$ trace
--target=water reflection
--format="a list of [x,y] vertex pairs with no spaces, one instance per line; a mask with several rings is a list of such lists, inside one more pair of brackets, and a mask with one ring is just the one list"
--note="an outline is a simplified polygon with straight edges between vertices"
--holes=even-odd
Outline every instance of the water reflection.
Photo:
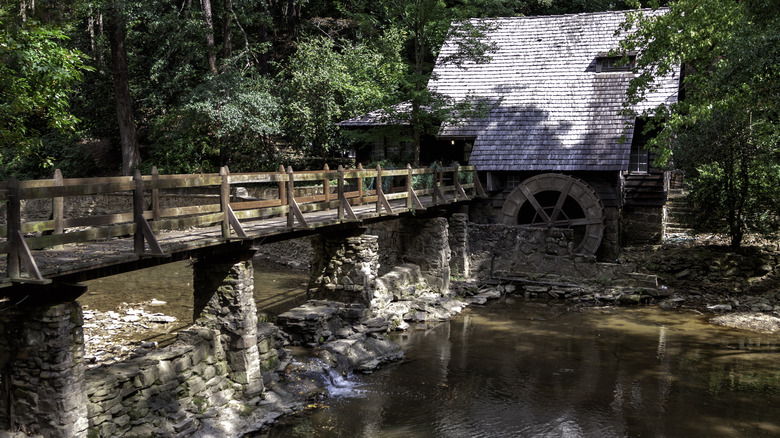
[[717,436],[730,437],[780,435],[780,367],[777,362],[778,336],[752,334],[709,325],[698,315],[647,309],[591,310],[571,313],[562,305],[508,300],[470,311],[455,320],[432,329],[398,335],[396,340],[405,348],[407,361],[362,377],[363,398],[330,400],[328,408],[296,420],[292,426],[274,429],[264,436],[377,437],[480,437],[515,436],[532,437]]

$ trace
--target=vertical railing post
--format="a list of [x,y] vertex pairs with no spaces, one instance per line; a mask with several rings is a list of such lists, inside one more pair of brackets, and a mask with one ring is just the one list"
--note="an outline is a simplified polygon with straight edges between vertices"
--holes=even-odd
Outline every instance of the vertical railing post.
[[133,200],[133,212],[135,228],[134,237],[134,252],[141,255],[144,251],[143,222],[144,200],[144,194],[143,179],[139,170],[136,169],[133,178],[135,185]]
[[406,208],[411,210],[413,206],[413,170],[411,164],[407,164],[408,176],[407,175],[406,188],[407,193],[406,204]]
[[294,216],[293,205],[295,201],[294,198],[294,173],[292,167],[288,165],[287,172],[288,179],[287,188],[287,204],[289,208],[287,218],[287,228],[293,228],[294,224]]
[[459,176],[459,169],[460,165],[456,163],[455,168],[453,172],[453,185],[455,189],[454,191],[453,198],[453,202],[457,202],[458,200]]
[[230,223],[228,210],[230,199],[229,168],[226,165],[220,168],[221,183],[220,188],[220,209],[223,214],[223,219],[221,225],[222,238],[226,238],[230,237]]
[[161,218],[160,207],[159,180],[159,173],[157,167],[153,166],[151,171],[152,177],[152,204],[153,220],[158,222]]
[[[286,190],[286,186],[285,179],[281,178],[278,184],[278,194],[281,206],[287,205],[287,197],[288,195]],[[285,176],[286,174],[284,166],[280,164],[278,172],[279,172],[280,176]],[[284,216],[284,211],[279,215]]]
[[364,202],[364,190],[363,185],[364,175],[364,171],[362,163],[358,163],[357,169],[359,177],[358,178],[357,189],[358,187],[358,197],[357,204],[361,206]]
[[[64,233],[64,197],[59,196],[52,199],[52,214],[54,222],[54,229],[53,234],[58,235]],[[55,169],[54,176],[54,186],[62,186],[64,183],[63,175],[60,169]],[[56,245],[53,249],[62,249],[63,245]]]
[[329,210],[330,194],[330,182],[328,178],[329,167],[326,162],[323,169],[326,174],[323,180],[323,190],[325,206],[325,210]]
[[19,195],[19,183],[15,176],[10,176],[7,186],[8,191],[7,218],[7,237],[9,244],[9,251],[7,257],[7,275],[9,278],[16,279],[20,278],[20,255],[22,243],[18,241],[21,229],[21,203]]
[[376,203],[376,213],[379,214],[381,213],[381,207],[382,185],[382,170],[381,165],[377,164],[376,170],[377,174],[375,181],[375,193],[377,198]]
[[[342,165],[338,165],[338,181],[337,190],[338,194],[337,195],[340,202],[346,202],[346,197],[344,193],[344,169]],[[344,207],[340,206],[338,209],[338,214],[337,219],[340,221],[344,219]]]

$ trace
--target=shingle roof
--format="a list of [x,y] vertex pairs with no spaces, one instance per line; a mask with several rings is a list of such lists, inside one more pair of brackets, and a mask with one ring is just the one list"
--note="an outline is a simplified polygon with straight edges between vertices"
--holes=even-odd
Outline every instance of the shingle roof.
[[[569,15],[487,19],[496,26],[486,37],[499,48],[487,64],[464,63],[463,68],[452,65],[437,65],[429,85],[430,89],[458,100],[471,95],[499,102],[484,118],[469,119],[443,126],[438,134],[442,137],[476,137],[470,163],[482,170],[540,170],[563,171],[588,170],[623,170],[628,168],[632,129],[626,129],[627,116],[621,114],[626,89],[633,72],[595,72],[596,57],[617,47],[621,37],[614,34],[624,19],[624,11]],[[652,107],[677,100],[679,72],[658,82],[660,88],[651,94],[642,107]],[[440,59],[453,53],[454,46],[448,42],[442,48]],[[625,134],[628,140],[621,143],[619,138]]]

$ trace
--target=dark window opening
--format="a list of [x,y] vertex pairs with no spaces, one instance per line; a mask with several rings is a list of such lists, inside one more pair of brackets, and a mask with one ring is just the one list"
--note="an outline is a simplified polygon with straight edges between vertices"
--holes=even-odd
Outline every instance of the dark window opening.
[[629,168],[629,172],[645,173],[649,172],[650,166],[650,153],[646,146],[649,139],[653,137],[652,133],[645,134],[644,132],[647,124],[646,120],[642,118],[637,118],[635,123],[634,132],[631,145]]
[[596,72],[607,72],[630,71],[634,68],[636,57],[635,55],[630,55],[626,57],[622,56],[601,56],[597,57],[596,68]]

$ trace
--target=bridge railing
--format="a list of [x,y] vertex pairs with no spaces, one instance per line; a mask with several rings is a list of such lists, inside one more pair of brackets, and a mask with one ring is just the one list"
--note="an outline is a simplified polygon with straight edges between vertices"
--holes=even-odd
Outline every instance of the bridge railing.
[[[278,172],[240,173],[231,174],[226,166],[217,174],[175,175],[159,175],[155,168],[150,176],[138,173],[131,177],[83,178],[64,178],[58,169],[52,179],[19,181],[14,178],[0,184],[0,207],[5,207],[5,224],[0,226],[0,252],[7,255],[7,277],[15,280],[44,281],[30,250],[34,250],[133,235],[135,252],[139,256],[156,256],[165,255],[154,234],[166,230],[184,230],[220,224],[222,239],[253,238],[244,228],[247,223],[274,217],[285,217],[288,229],[312,227],[307,220],[306,213],[333,211],[324,222],[359,220],[353,208],[373,204],[376,215],[392,215],[401,211],[426,209],[420,198],[430,196],[428,205],[445,204],[484,194],[473,166],[439,168],[369,169],[330,169],[326,166],[322,171],[295,171],[281,167]],[[121,195],[133,200],[117,212],[97,214],[80,214],[65,217],[65,199],[92,195]],[[210,189],[214,194],[204,197],[198,205],[165,206],[161,199],[165,192]],[[46,220],[28,220],[22,213],[22,203],[36,200],[51,203],[51,213]],[[256,186],[275,187],[269,195],[258,197],[239,197],[231,186]],[[405,200],[402,207],[390,201]],[[305,192],[299,189],[304,185],[310,189]],[[318,224],[324,223],[321,215]]]

